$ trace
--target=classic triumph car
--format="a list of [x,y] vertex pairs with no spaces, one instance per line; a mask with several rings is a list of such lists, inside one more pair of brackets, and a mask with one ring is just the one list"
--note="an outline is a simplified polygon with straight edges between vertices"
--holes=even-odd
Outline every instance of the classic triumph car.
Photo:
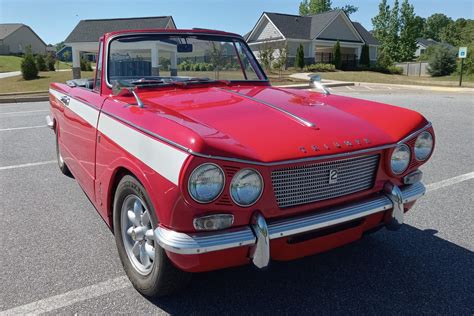
[[[169,294],[183,287],[190,279],[191,272],[200,272],[253,263],[258,268],[266,268],[272,260],[290,260],[322,252],[354,241],[383,227],[396,231],[403,223],[404,215],[425,192],[419,167],[429,159],[435,146],[432,125],[417,112],[393,106],[329,94],[325,89],[312,91],[272,87],[255,57],[240,35],[217,31],[196,29],[192,30],[131,30],[109,33],[100,38],[97,68],[94,79],[50,84],[51,115],[47,117],[48,125],[55,131],[57,158],[60,170],[76,179],[100,215],[114,233],[120,258],[127,275],[138,291],[148,296]],[[313,81],[314,87],[321,87],[319,81]]]

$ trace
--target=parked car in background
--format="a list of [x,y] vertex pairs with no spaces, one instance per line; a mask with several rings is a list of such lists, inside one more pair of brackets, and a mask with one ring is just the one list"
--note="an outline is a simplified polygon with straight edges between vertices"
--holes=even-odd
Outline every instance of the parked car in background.
[[170,294],[182,288],[189,280],[192,272],[202,272],[253,263],[258,268],[266,268],[272,260],[292,260],[342,246],[382,227],[395,230],[403,224],[404,215],[425,192],[419,168],[430,158],[434,147],[434,133],[430,122],[417,112],[389,105],[317,92],[272,87],[263,71],[245,42],[239,35],[212,30],[128,30],[105,34],[101,37],[95,79],[51,84],[50,92],[51,114],[46,119],[55,132],[58,163],[61,171],[75,178],[106,223],[113,230],[122,264],[129,278],[138,291],[149,296]]

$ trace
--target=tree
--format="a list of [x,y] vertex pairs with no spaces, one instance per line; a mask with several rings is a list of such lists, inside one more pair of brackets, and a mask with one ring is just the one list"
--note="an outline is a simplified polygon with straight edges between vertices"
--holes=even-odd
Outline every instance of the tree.
[[419,16],[415,16],[415,18],[414,22],[413,22],[416,35],[417,38],[419,38],[423,37],[423,31],[425,27],[426,20],[423,18]]
[[341,49],[339,41],[339,39],[334,46],[333,51],[334,56],[333,63],[334,64],[336,69],[341,69],[342,67],[342,62]]
[[390,56],[385,50],[383,47],[379,50],[379,52],[377,57],[376,66],[377,68],[381,70],[384,70],[389,68],[393,63],[393,61]]
[[304,49],[302,44],[300,44],[297,49],[295,61],[295,67],[300,69],[304,69],[303,68],[305,64],[304,57]]
[[63,60],[67,62],[70,59],[71,55],[69,51],[64,51],[63,56]]
[[390,12],[390,7],[387,3],[387,0],[382,0],[379,4],[379,11],[377,15],[371,19],[373,26],[373,33],[376,38],[380,41],[382,48],[387,41],[388,36],[389,32]]
[[29,80],[36,79],[38,76],[38,71],[33,54],[32,56],[31,46],[27,46],[26,49],[26,53],[21,63],[21,68],[22,76],[24,80]]
[[275,48],[270,45],[270,44],[267,43],[260,49],[259,54],[260,60],[262,64],[267,71],[270,71],[273,63],[274,57]]
[[423,37],[429,39],[429,38],[433,39],[437,41],[441,41],[441,34],[444,28],[448,26],[451,22],[452,24],[452,19],[441,13],[436,13],[427,18],[426,21],[425,28],[423,32]]
[[65,45],[64,41],[62,41],[56,44],[55,45],[56,52],[60,51]]
[[285,70],[287,65],[288,59],[288,48],[286,44],[284,47],[282,47],[278,48],[278,57],[276,61],[275,66],[276,67],[281,71],[281,70]]
[[456,51],[445,45],[441,44],[435,46],[432,56],[430,57],[428,71],[432,77],[444,76],[452,74],[456,69]]
[[47,66],[43,57],[41,54],[38,54],[35,59],[36,63],[36,64],[38,71],[48,71]]
[[416,23],[417,23],[413,5],[409,5],[408,0],[403,0],[402,5],[400,11],[400,30],[399,61],[410,61],[414,59],[414,55],[416,51],[417,47],[417,40],[418,36]]
[[386,42],[384,44],[386,48],[386,52],[390,57],[393,61],[399,61],[400,57],[399,48],[399,37],[400,27],[399,8],[399,4],[398,0],[395,0],[392,8],[390,12],[388,23],[388,33]]
[[362,51],[361,52],[359,64],[361,65],[368,66],[370,65],[370,59],[369,50],[369,46],[366,44],[365,43],[362,47]]
[[308,15],[312,15],[325,12],[332,10],[342,10],[348,15],[349,15],[358,11],[358,7],[348,4],[341,7],[332,7],[332,0],[303,0],[299,6],[299,14],[304,16]]
[[56,60],[52,53],[49,53],[46,58],[46,65],[48,69],[48,71],[55,71],[55,66]]

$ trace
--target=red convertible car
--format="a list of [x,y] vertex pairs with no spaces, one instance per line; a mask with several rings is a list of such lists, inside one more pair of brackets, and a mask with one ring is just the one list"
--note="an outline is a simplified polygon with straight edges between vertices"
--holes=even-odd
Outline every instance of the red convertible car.
[[100,38],[97,67],[94,79],[50,84],[51,115],[47,117],[48,125],[55,131],[58,165],[63,173],[74,177],[108,226],[113,230],[122,264],[129,278],[138,291],[149,296],[170,294],[189,282],[191,272],[200,272],[253,263],[258,268],[267,267],[271,260],[290,260],[322,252],[354,241],[382,227],[394,230],[403,225],[404,215],[425,192],[419,167],[429,159],[434,147],[434,134],[430,122],[417,112],[389,105],[318,92],[272,87],[255,57],[240,35],[216,31],[196,29],[192,30],[131,30],[109,33]]

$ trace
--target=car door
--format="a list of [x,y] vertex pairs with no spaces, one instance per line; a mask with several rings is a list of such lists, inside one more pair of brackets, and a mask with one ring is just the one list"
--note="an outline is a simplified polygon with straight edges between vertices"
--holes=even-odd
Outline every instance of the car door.
[[64,146],[70,159],[65,160],[68,166],[79,183],[91,200],[95,202],[94,186],[95,174],[95,161],[97,130],[97,125],[101,107],[107,97],[100,94],[100,75],[102,67],[102,51],[103,43],[101,40],[99,48],[99,55],[96,72],[96,76],[93,87],[76,87],[70,90],[69,99],[64,111],[64,122],[61,128],[61,135]]

